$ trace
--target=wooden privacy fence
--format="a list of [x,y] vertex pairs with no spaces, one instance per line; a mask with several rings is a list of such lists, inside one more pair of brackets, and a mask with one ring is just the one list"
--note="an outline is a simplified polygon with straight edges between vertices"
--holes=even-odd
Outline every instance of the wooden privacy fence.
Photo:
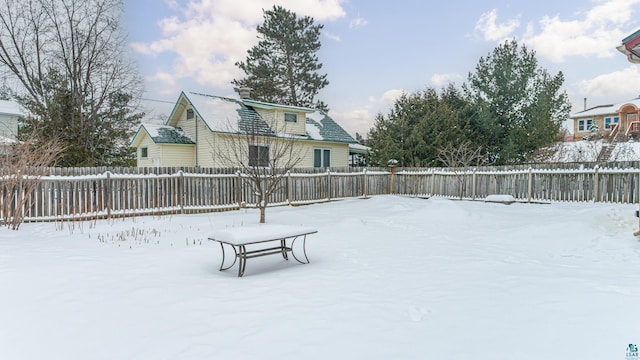
[[[537,169],[498,171],[456,171],[437,169],[392,172],[376,171],[304,173],[289,173],[283,176],[280,188],[268,199],[271,205],[298,205],[344,198],[388,194],[419,196],[440,196],[453,198],[480,199],[492,194],[509,194],[522,201],[597,201],[627,203],[638,203],[640,169],[609,169],[596,167],[588,169],[541,170]],[[256,198],[251,184],[244,175],[237,173],[186,172],[179,170],[173,173],[126,173],[116,174],[109,171],[99,174],[68,176],[51,175],[41,177],[37,186],[31,192],[11,186],[0,178],[0,219],[10,218],[18,210],[24,211],[26,221],[69,220],[176,213],[189,213],[235,209],[255,206]],[[12,198],[27,198],[23,209],[17,209],[15,204],[4,204],[7,192],[21,194]]]
[[433,170],[406,172],[397,172],[394,177],[394,193],[399,194],[425,196],[439,196],[469,199],[480,199],[493,194],[508,194],[521,201],[584,201],[630,203],[637,203],[639,199],[640,169],[610,169],[597,167],[590,169],[556,170],[535,169],[500,171],[453,171]]
[[[17,202],[8,207],[3,206],[7,198],[6,193],[12,191],[26,197],[22,211],[25,215],[25,221],[71,220],[175,213],[189,213],[235,209],[255,206],[256,198],[252,185],[244,174],[188,173],[181,171],[171,174],[115,174],[108,171],[102,174],[71,176],[42,176],[34,190],[28,193],[18,188],[11,188],[0,179],[0,218],[11,218],[16,212]],[[355,173],[334,173],[329,171],[321,173],[289,173],[282,176],[281,185],[268,201],[273,205],[293,205],[327,201],[335,199],[383,194],[389,193],[389,173],[366,171]]]

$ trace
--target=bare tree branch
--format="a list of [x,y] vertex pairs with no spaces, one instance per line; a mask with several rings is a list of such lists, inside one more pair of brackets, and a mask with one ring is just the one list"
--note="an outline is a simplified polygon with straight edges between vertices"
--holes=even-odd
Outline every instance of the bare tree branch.
[[299,137],[285,133],[283,128],[272,125],[269,131],[255,122],[250,124],[229,124],[227,132],[230,134],[218,136],[222,143],[216,145],[213,155],[222,166],[238,168],[243,180],[251,186],[257,200],[256,205],[260,210],[260,222],[265,223],[265,212],[272,194],[280,189],[285,174],[301,163],[307,154],[300,141]]
[[39,142],[37,136],[33,136],[22,142],[18,142],[6,151],[0,154],[0,225],[6,226],[14,230],[18,230],[28,213],[28,209],[32,206],[35,200],[34,191],[40,186],[40,178],[47,173],[46,167],[53,166],[63,151],[62,145],[55,139]]

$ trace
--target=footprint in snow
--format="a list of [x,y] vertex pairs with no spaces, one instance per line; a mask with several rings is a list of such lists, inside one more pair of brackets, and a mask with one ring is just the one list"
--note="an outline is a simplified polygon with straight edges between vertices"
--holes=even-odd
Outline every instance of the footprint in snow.
[[423,307],[412,307],[408,310],[410,319],[415,322],[422,321],[424,317],[430,314],[432,312],[428,309]]

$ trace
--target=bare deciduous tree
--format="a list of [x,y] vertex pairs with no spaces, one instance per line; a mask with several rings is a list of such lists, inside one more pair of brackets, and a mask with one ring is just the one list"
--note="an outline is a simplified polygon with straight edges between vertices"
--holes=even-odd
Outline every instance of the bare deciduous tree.
[[142,91],[142,83],[132,62],[125,57],[126,39],[119,25],[123,7],[122,0],[0,0],[0,77],[6,80],[14,95],[39,123],[33,125],[48,136],[59,138],[69,150],[77,152],[65,165],[104,165],[114,152],[122,151],[122,145],[128,143],[130,134],[140,117],[132,114],[131,107]]
[[468,176],[468,172],[474,167],[480,166],[486,162],[486,157],[482,152],[482,147],[474,147],[470,141],[466,141],[458,145],[453,145],[451,144],[439,151],[438,160],[453,170],[459,183],[459,197],[462,199]]
[[240,121],[238,126],[229,126],[228,135],[221,135],[221,140],[213,154],[220,162],[222,166],[238,168],[243,181],[250,185],[256,198],[256,205],[260,210],[260,223],[265,223],[265,212],[271,196],[275,192],[282,186],[282,181],[287,173],[302,162],[306,154],[300,143],[298,136],[285,133],[285,129],[272,126],[257,122],[248,123]]
[[17,231],[27,214],[27,209],[31,207],[35,199],[33,193],[39,185],[41,177],[46,174],[46,167],[53,166],[63,151],[61,144],[56,139],[48,140],[43,143],[37,143],[37,135],[24,141],[16,143],[0,153],[0,225],[8,227]]

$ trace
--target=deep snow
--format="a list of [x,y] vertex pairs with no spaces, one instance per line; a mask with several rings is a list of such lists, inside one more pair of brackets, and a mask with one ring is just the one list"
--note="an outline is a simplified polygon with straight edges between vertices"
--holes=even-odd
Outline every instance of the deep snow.
[[25,223],[19,231],[0,230],[0,359],[494,359],[624,359],[627,345],[640,343],[640,242],[633,235],[639,224],[633,214],[637,205],[595,203],[510,204],[384,196],[367,199],[351,199],[309,206],[268,208],[267,222],[315,227],[319,232],[308,237],[307,251],[311,264],[303,265],[274,256],[248,260],[245,277],[237,278],[237,267],[219,273],[220,246],[206,238],[214,229],[257,223],[259,216],[256,209],[219,213],[132,218],[79,223]]

